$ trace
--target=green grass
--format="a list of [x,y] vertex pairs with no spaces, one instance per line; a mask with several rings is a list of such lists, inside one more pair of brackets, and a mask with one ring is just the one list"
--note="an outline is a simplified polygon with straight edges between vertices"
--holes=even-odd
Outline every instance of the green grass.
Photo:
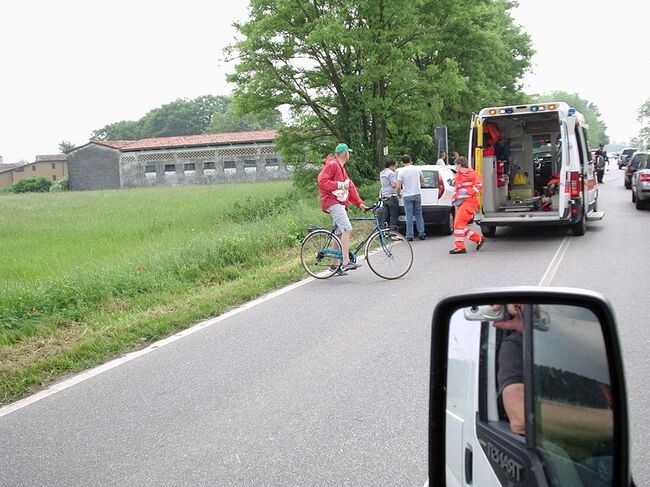
[[0,259],[0,403],[11,401],[59,377],[99,363],[126,350],[135,348],[287,283],[304,276],[299,263],[297,247],[310,223],[327,223],[315,196],[298,196],[287,181],[249,184],[144,188],[130,190],[8,195],[0,196],[0,240],[4,246]]

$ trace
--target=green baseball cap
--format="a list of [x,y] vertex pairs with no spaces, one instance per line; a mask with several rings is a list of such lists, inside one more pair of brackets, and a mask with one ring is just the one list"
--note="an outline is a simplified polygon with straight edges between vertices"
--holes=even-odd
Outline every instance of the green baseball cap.
[[336,147],[335,149],[335,153],[338,154],[346,152],[352,153],[353,151],[350,149],[349,148],[347,144],[343,143],[339,143]]

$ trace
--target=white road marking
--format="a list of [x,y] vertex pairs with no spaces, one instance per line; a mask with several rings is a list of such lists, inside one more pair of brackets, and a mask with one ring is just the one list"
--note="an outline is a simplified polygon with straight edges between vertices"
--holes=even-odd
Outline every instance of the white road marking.
[[124,364],[210,326],[214,325],[220,322],[258,305],[282,295],[315,280],[314,278],[309,277],[251,301],[221,315],[198,323],[193,326],[152,344],[143,349],[132,352],[94,368],[52,385],[41,391],[16,402],[0,408],[0,417],[5,416],[91,378]]
[[545,273],[537,286],[549,286],[556,273],[559,268],[560,264],[566,253],[571,241],[571,237],[567,234],[560,245],[549,265]]

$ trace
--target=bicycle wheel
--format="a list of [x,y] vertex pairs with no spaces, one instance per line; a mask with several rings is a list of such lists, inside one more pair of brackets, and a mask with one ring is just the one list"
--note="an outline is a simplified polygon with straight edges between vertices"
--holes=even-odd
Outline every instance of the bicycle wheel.
[[[306,271],[312,276],[319,279],[325,279],[334,275],[341,263],[341,244],[339,238],[328,230],[320,229],[308,234],[302,242],[300,254],[301,258],[301,262]],[[332,269],[333,259],[337,259],[339,265]]]
[[369,240],[366,246],[365,252],[366,260],[371,270],[377,275],[385,279],[397,279],[405,275],[411,268],[413,261],[413,251],[411,246],[404,236],[394,231],[388,230],[376,231]]

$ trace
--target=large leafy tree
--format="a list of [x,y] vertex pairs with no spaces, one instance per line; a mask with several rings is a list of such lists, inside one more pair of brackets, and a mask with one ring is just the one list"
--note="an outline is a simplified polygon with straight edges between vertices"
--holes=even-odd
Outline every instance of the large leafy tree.
[[593,103],[580,97],[578,94],[574,93],[573,94],[562,91],[554,91],[554,92],[540,96],[538,101],[548,101],[565,102],[583,114],[588,125],[589,125],[588,134],[589,143],[592,147],[596,147],[599,143],[604,145],[609,143],[609,137],[606,133],[607,125],[602,121],[600,112],[597,106]]
[[283,131],[278,143],[286,158],[295,163],[319,160],[337,141],[346,141],[355,151],[353,173],[374,179],[383,157],[383,148],[388,146],[391,156],[406,152],[423,159],[433,157],[433,127],[442,124],[464,126],[451,136],[465,140],[470,112],[488,104],[496,104],[521,98],[518,81],[530,64],[530,40],[513,23],[508,11],[515,3],[502,0],[329,0],[309,2],[302,0],[251,0],[249,21],[236,25],[243,38],[229,49],[239,61],[235,73],[228,78],[237,85],[235,96],[244,111],[257,112],[288,105],[292,116],[292,125]]

